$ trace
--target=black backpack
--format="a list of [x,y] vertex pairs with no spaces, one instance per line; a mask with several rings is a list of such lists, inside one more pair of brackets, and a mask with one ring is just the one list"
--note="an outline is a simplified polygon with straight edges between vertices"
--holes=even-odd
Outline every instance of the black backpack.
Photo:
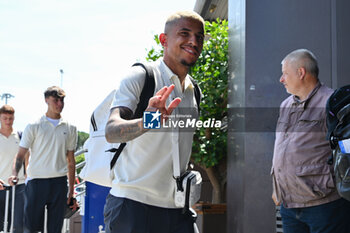
[[[110,107],[114,98],[115,90],[113,90],[95,109],[91,116],[90,133],[88,140],[84,143],[85,155],[85,165],[79,174],[79,176],[87,181],[100,185],[109,187],[111,186],[110,171],[114,166],[117,160],[127,143],[115,144],[107,142],[105,138],[105,128],[110,112]],[[141,66],[146,71],[145,82],[140,95],[140,100],[135,111],[133,118],[141,118],[146,108],[147,108],[149,99],[153,96],[155,88],[155,82],[153,68],[147,64],[137,63],[133,66]],[[194,89],[194,94],[199,112],[199,107],[201,94],[200,89],[193,79],[191,79]]]
[[[143,115],[143,113],[147,107],[149,99],[153,96],[155,87],[154,73],[151,67],[145,64],[141,63],[136,63],[132,66],[141,66],[146,72],[146,78],[145,83],[140,96],[140,101],[138,104],[133,117],[132,118],[132,119],[141,118]],[[123,150],[126,145],[126,143],[121,143],[119,147],[108,150],[108,152],[112,152],[115,154],[114,155],[110,163],[110,168],[111,170],[114,166],[119,156]],[[200,103],[201,93],[199,88],[198,85],[195,80],[191,77],[191,81],[194,86],[194,92],[197,105],[198,109],[198,114],[200,111]],[[93,116],[94,118],[93,114],[91,120],[93,123]]]
[[350,201],[350,151],[346,147],[348,143],[350,150],[350,85],[347,85],[336,90],[329,98],[327,102],[326,108],[327,116],[327,127],[328,129],[327,138],[333,151],[333,155],[329,163],[334,165],[334,170],[336,182],[336,187],[340,196]]

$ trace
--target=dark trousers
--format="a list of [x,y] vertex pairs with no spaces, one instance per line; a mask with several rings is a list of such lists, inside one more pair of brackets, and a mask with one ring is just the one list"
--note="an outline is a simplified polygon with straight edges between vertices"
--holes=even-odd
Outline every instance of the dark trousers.
[[110,194],[109,194],[106,199],[104,210],[105,225],[106,233],[194,233],[193,219],[188,214],[182,214],[182,209],[174,209],[162,208],[148,205],[128,199],[116,197]]
[[25,233],[34,233],[39,231],[43,232],[44,221],[44,217],[45,205],[47,206],[48,215],[47,216],[47,233],[60,233],[63,225],[63,221],[64,211],[67,199],[67,177],[65,176],[63,177],[43,179],[35,179],[28,181],[25,191],[25,201],[24,212],[25,216],[24,221],[25,229]]
[[[21,184],[16,186],[15,191],[15,202],[14,223],[14,233],[23,233],[23,222],[24,200],[24,195],[25,185]],[[4,221],[5,207],[6,195],[6,191],[2,190],[1,192],[0,190],[0,230],[1,232],[4,228]],[[12,196],[12,188],[9,192],[9,203],[8,218],[8,228],[7,230],[9,231],[11,224],[12,218],[11,220],[11,216],[12,208],[11,210]]]
[[340,199],[335,201],[328,203],[316,206],[303,208],[284,208],[282,204],[280,214],[281,212],[283,231],[285,233],[350,233],[350,202],[343,199]]

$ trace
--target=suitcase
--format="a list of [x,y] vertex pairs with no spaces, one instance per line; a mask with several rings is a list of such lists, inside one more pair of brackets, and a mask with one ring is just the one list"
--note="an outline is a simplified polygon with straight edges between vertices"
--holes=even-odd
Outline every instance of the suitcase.
[[11,212],[11,222],[10,231],[8,231],[8,221],[9,203],[9,198],[11,187],[11,186],[7,185],[3,185],[6,191],[5,207],[4,220],[4,226],[3,233],[8,233],[8,232],[12,233],[13,232],[14,220],[14,214],[15,196],[15,189],[16,185],[12,186],[12,193]]

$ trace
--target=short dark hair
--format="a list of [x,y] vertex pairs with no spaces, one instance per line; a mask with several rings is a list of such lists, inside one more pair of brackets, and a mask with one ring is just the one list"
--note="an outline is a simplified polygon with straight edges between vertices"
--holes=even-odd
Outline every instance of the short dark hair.
[[64,98],[66,94],[65,94],[64,90],[57,86],[50,86],[52,87],[48,87],[44,93],[45,98],[47,98],[51,96],[57,98]]
[[0,109],[0,115],[4,113],[5,114],[14,114],[15,112],[14,108],[12,106],[8,105],[4,104],[6,105],[3,105]]

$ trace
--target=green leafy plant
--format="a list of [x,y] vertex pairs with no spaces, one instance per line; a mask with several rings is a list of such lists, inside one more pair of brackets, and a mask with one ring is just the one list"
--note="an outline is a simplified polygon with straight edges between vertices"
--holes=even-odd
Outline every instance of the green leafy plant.
[[[76,151],[77,151],[83,148],[83,146],[86,140],[88,139],[89,135],[88,133],[80,131],[78,131],[78,135],[77,146]],[[86,160],[85,159],[84,153],[75,157],[76,164],[78,164]],[[76,172],[79,174],[82,168],[78,168]]]
[[[210,22],[206,21],[206,39],[205,39],[202,52],[194,67],[192,67],[189,73],[197,82],[202,91],[201,112],[200,119],[203,121],[210,119],[221,120],[225,127],[227,116],[228,64],[228,21],[217,19],[216,21]],[[224,189],[226,185],[226,170],[227,138],[227,132],[223,126],[222,128],[200,128],[195,132],[192,153],[192,161],[203,168],[206,172],[213,187],[212,203],[223,203]],[[157,45],[149,50],[146,59],[149,61],[157,60],[164,53],[157,35],[153,37]]]
[[80,131],[78,131],[78,135],[77,146],[76,150],[78,150],[83,147],[84,144],[87,139],[88,139],[89,135],[90,134]]
[[[85,161],[84,153],[82,154],[81,154],[75,157],[76,164],[78,164],[84,161]],[[79,174],[82,168],[78,168],[76,171],[78,175]]]

